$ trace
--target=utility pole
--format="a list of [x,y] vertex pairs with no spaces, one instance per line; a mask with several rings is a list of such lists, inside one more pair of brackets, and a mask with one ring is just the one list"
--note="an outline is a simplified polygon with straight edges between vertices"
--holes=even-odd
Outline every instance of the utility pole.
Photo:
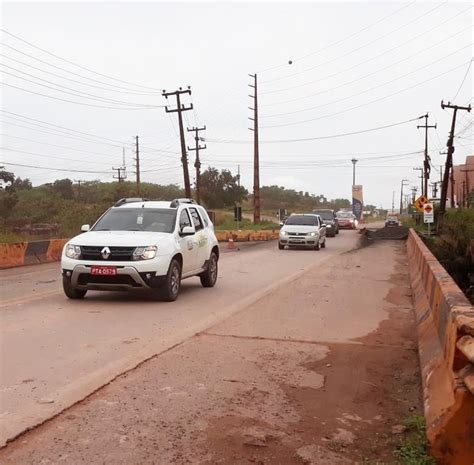
[[421,195],[423,195],[424,183],[424,172],[423,168],[419,167],[413,168],[414,171],[419,171],[421,172],[421,176],[419,177],[421,180]]
[[139,149],[139,135],[135,136],[135,155],[136,155],[135,159],[136,167],[136,188],[137,194],[139,197],[141,193],[140,176],[140,168]]
[[438,191],[438,186],[439,182],[434,182],[432,183],[431,184],[433,191],[433,198],[435,198],[436,200]]
[[474,172],[474,169],[466,169],[460,171],[465,173],[465,179],[464,183],[465,187],[465,195],[463,195],[463,199],[465,199],[465,205],[468,209],[470,206],[470,181],[468,173],[473,172]]
[[196,200],[198,204],[200,204],[201,180],[201,174],[200,170],[201,164],[199,154],[199,150],[203,150],[207,148],[206,143],[203,147],[199,145],[199,131],[203,131],[207,129],[205,125],[199,129],[199,127],[187,128],[187,132],[195,132],[195,147],[193,148],[188,147],[188,151],[195,151],[196,153],[195,161],[194,166],[196,170]]
[[237,179],[239,191],[240,191],[241,184],[240,181],[241,178],[240,173],[240,163],[238,166],[238,172]]
[[[449,108],[454,110],[452,120],[449,138],[447,144],[448,150],[445,167],[444,175],[441,192],[440,206],[438,226],[442,225],[443,218],[446,210],[446,204],[448,187],[448,183],[450,176],[450,172],[453,168],[453,153],[455,149],[454,146],[454,137],[456,121],[457,111],[460,110],[471,111],[471,106],[465,107],[453,105],[449,102],[446,105],[442,100],[441,105],[441,109]],[[454,191],[453,181],[451,184],[452,198]],[[451,176],[452,182],[453,180],[453,176]],[[453,203],[454,199],[450,202]]]
[[355,184],[355,170],[356,164],[358,160],[354,158],[352,159],[351,160],[351,161],[353,165],[353,179],[352,186],[356,185]]
[[249,129],[253,131],[254,135],[254,182],[253,189],[254,211],[254,224],[260,224],[260,191],[259,168],[259,149],[258,126],[258,103],[257,80],[257,74],[250,74],[248,75],[254,79],[254,85],[250,84],[248,85],[254,89],[254,95],[249,95],[249,97],[254,99],[253,108],[249,107],[250,110],[253,110],[253,118],[248,118],[254,122],[254,127]]
[[77,182],[78,186],[78,200],[80,200],[81,196],[81,183],[85,182],[82,180],[74,180],[74,182]]
[[395,191],[392,191],[392,209],[391,213],[394,213],[394,207],[395,195]]
[[430,158],[428,154],[428,128],[435,128],[436,130],[437,125],[428,125],[428,120],[429,116],[427,112],[423,117],[425,118],[425,125],[417,125],[417,129],[421,128],[425,128],[425,138],[424,161],[423,165],[424,167],[424,183],[422,195],[423,194],[428,198],[428,183],[431,169],[430,164]]
[[112,170],[117,171],[117,176],[114,175],[113,178],[118,180],[119,183],[123,182],[126,178],[125,167],[121,167],[117,168],[112,167]]
[[416,194],[418,190],[419,189],[415,186],[414,185],[411,189],[412,193],[412,204],[414,204],[416,199]]
[[403,189],[404,187],[409,181],[405,179],[404,178],[401,182],[400,200],[400,215],[402,215],[403,211]]
[[194,109],[192,103],[188,106],[181,104],[180,97],[183,94],[187,94],[191,95],[190,85],[185,91],[180,86],[179,90],[172,92],[166,92],[164,89],[162,94],[167,100],[169,96],[175,96],[177,104],[175,109],[169,109],[167,105],[165,108],[166,113],[178,113],[178,118],[180,135],[181,153],[181,159],[183,167],[184,184],[185,188],[185,194],[187,198],[191,198],[191,190],[189,174],[185,140],[183,123],[182,116],[182,112]]

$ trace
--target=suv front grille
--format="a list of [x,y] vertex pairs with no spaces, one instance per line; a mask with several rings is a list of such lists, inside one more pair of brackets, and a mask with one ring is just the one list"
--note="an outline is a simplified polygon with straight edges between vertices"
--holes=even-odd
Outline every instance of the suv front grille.
[[299,232],[301,233],[295,232],[288,232],[288,235],[293,236],[305,236],[309,233]]
[[142,287],[141,284],[137,283],[131,276],[127,275],[103,276],[99,275],[93,275],[86,273],[81,273],[78,278],[78,284],[84,286],[91,284],[97,284],[120,285],[126,285],[134,287]]
[[106,259],[102,258],[101,252],[104,246],[81,246],[81,259],[84,260],[114,261],[132,261],[133,256],[133,252],[135,249],[135,247],[128,247],[112,246],[108,247],[110,250],[110,256]]

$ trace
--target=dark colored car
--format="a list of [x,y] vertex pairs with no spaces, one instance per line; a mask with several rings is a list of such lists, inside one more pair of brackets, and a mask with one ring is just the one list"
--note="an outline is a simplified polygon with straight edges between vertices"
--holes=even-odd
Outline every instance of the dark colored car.
[[338,220],[334,211],[330,209],[316,209],[311,212],[314,214],[320,215],[326,225],[326,233],[327,237],[335,237],[339,232],[339,227]]

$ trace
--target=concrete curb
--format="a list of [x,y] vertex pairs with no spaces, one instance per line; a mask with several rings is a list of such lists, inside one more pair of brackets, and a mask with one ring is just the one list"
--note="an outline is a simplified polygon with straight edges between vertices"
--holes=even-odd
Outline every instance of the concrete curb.
[[431,453],[438,459],[440,464],[459,465],[472,465],[474,461],[474,387],[471,380],[474,376],[474,360],[472,352],[474,341],[474,308],[460,289],[412,228],[410,229],[407,245],[409,261],[409,269],[417,323],[419,354],[422,376],[424,408],[428,439],[431,445]]

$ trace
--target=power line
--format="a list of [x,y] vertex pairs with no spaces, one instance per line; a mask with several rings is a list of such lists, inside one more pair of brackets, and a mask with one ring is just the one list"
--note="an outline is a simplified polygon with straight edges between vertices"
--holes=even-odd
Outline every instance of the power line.
[[53,171],[68,172],[84,173],[99,174],[110,174],[109,171],[95,171],[85,170],[67,169],[55,168],[40,166],[29,165],[23,164],[13,163],[1,161],[0,162],[3,165],[24,167],[38,169]]
[[464,83],[469,73],[472,63],[472,58],[466,70],[466,72],[458,89],[455,95],[452,100],[453,101],[456,99],[463,86]]
[[[262,116],[262,118],[272,118],[289,115],[301,113],[328,106],[344,101],[351,98],[359,96],[385,86],[433,65],[454,55],[467,48],[472,47],[473,43],[471,43],[452,52],[434,61],[395,78],[364,90],[360,92],[323,104],[318,105],[297,110],[286,112],[267,115]],[[341,85],[332,89],[329,89],[328,92],[341,87]],[[371,75],[367,75],[366,77]]]
[[[469,27],[463,29],[450,36],[439,41],[417,52],[387,66],[380,68],[375,71],[339,85],[331,88],[314,93],[306,94],[302,96],[286,100],[274,102],[262,105],[262,106],[266,107],[289,103],[290,103],[330,92],[362,80],[399,64],[433,48],[441,44],[445,44],[447,40],[455,37],[463,33],[468,29],[472,29],[470,25]],[[324,80],[330,77],[339,76],[346,70],[343,70],[320,80]],[[383,54],[377,56],[386,55],[385,54]]]
[[[385,57],[387,53],[397,50],[397,51],[403,46],[421,37],[425,37],[429,33],[438,28],[451,21],[457,17],[465,13],[470,7],[467,9],[462,11],[442,22],[403,42],[399,43],[391,48],[349,67],[336,72],[327,76],[295,85],[283,88],[265,91],[261,92],[261,95],[282,92],[306,86],[328,79],[338,76],[345,72],[350,71],[369,62],[381,57]],[[451,36],[449,36],[444,40],[448,40],[458,34],[460,31]],[[463,31],[472,27],[470,26],[462,30]]]
[[[120,105],[126,105],[138,107],[152,107],[156,108],[158,107],[162,107],[162,105],[150,105],[132,102],[128,102],[119,100],[112,99],[91,94],[61,85],[38,77],[34,75],[24,72],[16,68],[0,63],[0,67],[1,66],[9,68],[38,80],[51,84],[54,86],[72,91],[73,92],[68,92],[60,89],[36,82],[32,80],[17,75],[6,71],[1,71],[2,73],[34,84],[40,86],[60,92],[69,95],[78,96],[82,98],[86,98],[92,100]],[[82,97],[83,94],[86,97]]]
[[74,104],[91,107],[108,109],[119,110],[138,110],[151,109],[155,109],[154,107],[132,108],[133,107],[128,108],[124,107],[112,107],[85,103],[73,101],[66,99],[64,99],[33,91],[17,86],[9,84],[2,82],[2,85],[17,89],[27,93],[33,94],[44,97],[56,100]]
[[0,28],[0,31],[22,42],[55,58],[77,67],[84,70],[100,76],[109,79],[129,85],[136,87],[152,90],[156,92],[160,92],[159,89],[154,88],[133,83],[100,73],[91,69],[57,55],[47,50],[37,46],[30,42],[29,42],[22,38],[9,32],[3,28]]
[[457,66],[437,75],[413,85],[402,89],[392,93],[370,101],[365,103],[354,106],[334,113],[325,115],[315,118],[305,120],[301,120],[296,122],[290,123],[286,123],[274,125],[260,126],[263,128],[272,128],[288,126],[296,125],[319,120],[327,118],[334,116],[367,106],[381,101],[417,87],[421,85],[439,78],[456,70],[465,66],[465,62],[461,65]]
[[39,68],[27,63],[8,56],[0,53],[0,56],[9,60],[43,73],[54,76],[61,79],[79,84],[81,85],[116,93],[146,96],[154,95],[156,93],[121,90],[117,90],[112,88],[108,88],[91,84],[77,80],[73,79]]
[[[378,127],[345,133],[323,136],[314,137],[297,139],[290,139],[263,141],[259,141],[262,143],[277,143],[298,142],[320,140],[342,137],[370,132],[384,129],[393,127],[415,121],[424,117],[422,116],[418,117],[407,120]],[[205,140],[210,142],[225,143],[253,143],[253,141],[236,140],[214,139],[205,138]]]
[[[417,1],[415,0],[410,3],[388,14],[376,21],[353,33],[348,35],[341,39],[317,50],[292,60],[293,62],[301,60],[322,52],[326,50],[342,43],[371,28],[389,18],[395,15],[401,11],[413,5]],[[278,65],[261,70],[259,73],[266,72],[271,70],[281,68],[287,65]]]
[[279,77],[264,81],[262,81],[262,84],[279,81],[291,77],[298,75],[303,74],[314,69],[324,66],[354,53],[396,32],[415,22],[424,17],[443,6],[447,3],[446,0],[445,2],[438,4],[433,8],[409,21],[406,22],[401,26],[370,41],[356,48],[349,51],[344,54],[327,61],[319,64],[298,72]]

